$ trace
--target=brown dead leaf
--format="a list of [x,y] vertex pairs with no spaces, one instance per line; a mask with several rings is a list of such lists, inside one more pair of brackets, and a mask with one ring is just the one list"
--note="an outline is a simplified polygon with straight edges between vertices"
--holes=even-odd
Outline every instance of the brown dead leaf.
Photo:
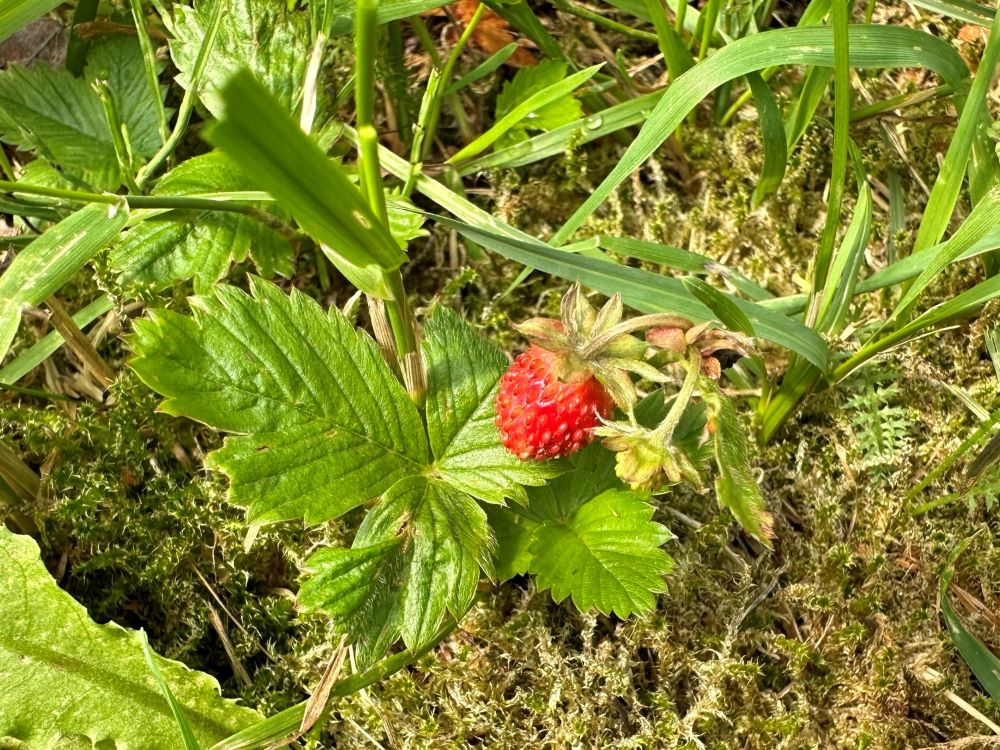
[[[475,46],[487,55],[491,55],[513,42],[518,41],[519,47],[505,63],[514,67],[526,67],[535,65],[537,61],[534,56],[528,49],[526,40],[517,40],[505,20],[488,8],[481,18],[470,40]],[[461,0],[447,7],[453,17],[464,26],[468,23],[480,4],[478,0]]]

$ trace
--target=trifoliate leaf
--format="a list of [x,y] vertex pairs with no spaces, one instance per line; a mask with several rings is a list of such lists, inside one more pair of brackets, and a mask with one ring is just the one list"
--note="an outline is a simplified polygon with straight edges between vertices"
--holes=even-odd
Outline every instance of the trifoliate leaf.
[[234,287],[218,286],[212,296],[193,299],[193,318],[165,310],[153,310],[148,318],[137,322],[131,342],[136,355],[131,364],[145,383],[167,398],[160,408],[171,414],[187,416],[224,431],[243,434],[227,438],[223,447],[208,457],[207,465],[224,471],[231,479],[230,500],[246,508],[251,521],[276,521],[304,516],[308,524],[332,518],[367,500],[380,495],[402,478],[420,472],[429,459],[422,418],[380,355],[372,339],[353,328],[338,311],[324,312],[315,301],[294,290],[289,297],[271,284],[251,278],[252,297]]
[[[144,288],[155,292],[177,281],[194,279],[195,291],[200,294],[207,293],[212,285],[224,277],[233,262],[242,262],[249,254],[262,276],[269,277],[276,273],[291,276],[291,247],[282,235],[257,218],[230,212],[198,211],[194,212],[174,212],[145,221],[124,234],[109,256],[109,264],[118,275],[118,281],[125,289]],[[255,184],[222,153],[214,152],[186,160],[162,177],[152,194],[179,196],[204,193],[253,190]]]
[[[219,92],[232,75],[243,68],[248,68],[261,83],[275,96],[287,112],[294,112],[301,99],[304,74],[309,54],[307,46],[309,37],[307,17],[303,14],[286,10],[285,3],[254,0],[228,0],[210,57],[201,80],[199,95],[206,108],[216,117],[221,117],[224,108]],[[222,0],[201,0],[193,7],[174,5],[176,35],[170,46],[171,55],[179,71],[178,83],[187,90],[216,3]]]
[[773,536],[773,522],[771,514],[767,512],[760,488],[751,473],[749,463],[749,446],[746,432],[741,423],[731,400],[719,391],[707,390],[702,394],[711,414],[710,419],[714,427],[713,440],[720,475],[716,481],[716,491],[720,505],[729,509],[742,527],[764,545],[770,547]]
[[653,507],[638,493],[609,489],[579,507],[571,516],[554,518],[535,529],[529,550],[532,556],[530,568],[540,589],[550,588],[553,599],[558,602],[569,596],[577,608],[583,611],[594,608],[605,614],[613,612],[621,617],[651,610],[655,605],[655,593],[665,590],[663,578],[673,567],[672,560],[660,546],[673,537],[665,527],[652,521]]
[[435,458],[434,471],[445,482],[486,502],[501,503],[507,498],[526,501],[523,485],[540,485],[566,468],[557,462],[522,461],[503,447],[495,421],[495,397],[498,383],[508,363],[502,352],[473,331],[458,315],[440,307],[425,324],[424,354],[427,369],[428,391],[426,414],[431,447]]
[[444,484],[421,477],[411,477],[398,482],[367,515],[350,550],[320,550],[305,565],[311,575],[302,586],[298,601],[308,609],[322,608],[334,616],[337,625],[360,645],[365,661],[375,661],[399,636],[412,651],[428,644],[448,611],[458,619],[469,609],[479,578],[480,566],[488,560],[489,532],[484,511],[467,495]]
[[[57,586],[40,559],[38,545],[28,536],[14,535],[0,524],[0,746],[8,747],[5,740],[38,750],[72,747],[112,747],[122,750],[174,750],[183,744],[170,708],[146,662],[139,634],[112,623],[102,626],[91,621],[85,609]],[[208,675],[192,671],[180,663],[155,656],[156,665],[182,708],[198,741],[205,747],[261,719],[257,713],[220,698],[218,683]]]
[[155,121],[154,98],[161,93],[151,91],[145,76],[137,40],[132,39],[102,40],[91,53],[95,58],[82,78],[41,65],[28,69],[15,65],[0,73],[0,137],[26,151],[31,151],[100,189],[113,190],[119,187],[121,180],[109,126],[99,99],[90,84],[99,78],[107,79],[110,91],[128,131],[134,153],[137,158],[151,156],[160,143]]
[[[499,120],[532,95],[548,87],[558,83],[567,77],[567,64],[556,60],[543,60],[536,65],[520,69],[511,81],[506,82],[497,100],[495,119]],[[537,130],[548,131],[578,120],[582,115],[582,108],[580,103],[572,94],[568,95],[529,114],[527,118],[510,131],[497,143],[498,147],[527,139],[529,130]]]

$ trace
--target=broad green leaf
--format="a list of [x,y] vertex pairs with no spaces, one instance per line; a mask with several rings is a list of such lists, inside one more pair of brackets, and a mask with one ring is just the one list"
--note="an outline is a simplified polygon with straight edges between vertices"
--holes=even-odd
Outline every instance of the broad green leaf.
[[412,476],[395,484],[366,516],[350,550],[319,550],[306,564],[311,576],[303,583],[299,600],[306,608],[327,610],[339,627],[361,645],[366,663],[378,659],[399,636],[411,651],[430,643],[448,611],[458,620],[470,607],[480,575],[480,566],[488,561],[490,540],[485,512],[467,495],[437,481]]
[[18,329],[22,306],[37,305],[53,294],[119,233],[128,219],[127,206],[117,204],[92,204],[79,210],[41,235],[20,251],[11,264],[0,277],[0,360],[7,352]]
[[307,17],[301,12],[288,12],[283,3],[254,0],[201,0],[192,7],[174,5],[176,37],[170,43],[171,55],[179,71],[178,82],[185,90],[189,86],[199,52],[217,2],[227,2],[209,62],[201,79],[199,95],[208,110],[217,118],[222,117],[225,107],[221,91],[230,78],[242,69],[248,68],[287,113],[293,112],[301,101],[303,80],[309,53],[309,34]]
[[115,188],[119,183],[119,172],[109,129],[99,100],[87,81],[64,71],[55,71],[43,64],[29,70],[17,65],[12,65],[0,73],[0,138],[24,151],[32,151],[99,188]]
[[[495,121],[500,121],[531,96],[562,81],[566,77],[567,63],[556,60],[543,60],[536,65],[520,69],[512,79],[504,84],[496,102]],[[529,130],[548,131],[577,120],[582,114],[582,105],[569,91],[561,97],[527,114],[522,121],[511,128],[496,144],[501,146],[525,140]]]
[[541,109],[566,97],[596,74],[601,66],[597,65],[577,72],[528,96],[520,102],[501,118],[488,130],[451,157],[448,162],[455,164],[474,157],[495,143],[514,128],[533,115],[537,115]]
[[[17,740],[33,750],[67,747],[66,742],[87,744],[74,746],[114,747],[120,750],[174,750],[183,745],[170,708],[145,661],[140,635],[114,624],[98,625],[91,621],[84,608],[56,585],[40,558],[38,546],[27,536],[15,535],[0,525],[0,745],[4,738]],[[206,746],[260,719],[259,714],[220,697],[217,681],[176,662],[155,656],[157,667],[181,706],[198,740]]]
[[553,599],[559,603],[569,595],[577,608],[584,611],[594,608],[605,614],[614,613],[620,617],[651,610],[655,605],[655,594],[665,590],[663,578],[673,567],[673,562],[661,546],[673,537],[665,527],[651,520],[653,509],[642,494],[618,490],[608,490],[579,507],[571,516],[553,518],[535,530],[530,548],[532,559],[530,568],[540,589],[550,588]]
[[[226,106],[226,117],[211,132],[210,140],[221,148],[294,216],[304,230],[332,250],[334,263],[341,258],[349,264],[376,273],[397,268],[407,259],[388,230],[375,217],[358,189],[336,165],[304,134],[290,117],[248,73],[243,72],[231,79],[222,93]],[[383,290],[372,285],[362,290],[383,296]]]
[[[648,159],[702,99],[727,81],[773,65],[802,65],[833,66],[833,30],[828,27],[806,27],[773,30],[735,40],[679,77],[669,88],[669,94],[658,101],[639,133],[611,172],[583,203],[552,239],[552,244],[561,245],[581,226],[625,179]],[[968,72],[964,63],[947,41],[923,32],[900,26],[861,25],[850,28],[850,66],[859,68],[925,67],[931,69],[959,90]]]
[[749,443],[746,431],[740,421],[731,399],[717,391],[702,393],[709,408],[711,423],[714,427],[713,440],[719,473],[715,486],[718,499],[721,506],[730,510],[742,527],[759,541],[770,548],[773,535],[771,514],[766,510],[763,494],[751,473],[749,462]]
[[521,508],[514,506],[507,507],[495,505],[490,505],[485,508],[490,526],[496,541],[494,564],[495,574],[498,581],[505,581],[528,572],[531,566],[532,556],[530,549],[534,533],[540,525],[538,521],[522,512],[518,512]]
[[425,324],[424,354],[427,370],[428,392],[426,410],[428,433],[435,461],[433,471],[443,481],[486,502],[503,503],[505,498],[526,500],[524,485],[540,485],[560,471],[559,462],[522,461],[503,447],[495,421],[495,398],[498,383],[508,364],[505,354],[478,334],[456,314],[444,308],[438,308]]
[[[196,212],[173,212],[146,220],[122,235],[109,256],[110,267],[118,274],[118,282],[127,288],[138,287],[159,290],[174,282],[193,278],[196,292],[202,294],[226,275],[232,263],[245,261],[249,254],[262,276],[291,275],[291,248],[286,239],[268,225],[253,217],[229,212],[200,211]],[[153,195],[182,195],[252,190],[253,181],[220,152],[213,152],[186,160],[162,178],[153,191]]]
[[308,524],[332,518],[384,492],[401,478],[420,472],[429,455],[420,415],[367,336],[353,328],[336,309],[325,313],[313,300],[294,290],[289,297],[271,284],[251,278],[252,297],[230,286],[217,287],[213,296],[193,299],[194,317],[158,309],[136,324],[131,343],[136,354],[131,365],[146,384],[167,398],[160,408],[169,413],[196,419],[222,431],[243,434],[226,438],[223,448],[208,456],[207,465],[225,472],[231,480],[230,500],[248,510],[249,520],[268,522],[303,516]]
[[31,21],[49,12],[61,4],[61,0],[5,0],[0,6],[0,41],[6,39]]

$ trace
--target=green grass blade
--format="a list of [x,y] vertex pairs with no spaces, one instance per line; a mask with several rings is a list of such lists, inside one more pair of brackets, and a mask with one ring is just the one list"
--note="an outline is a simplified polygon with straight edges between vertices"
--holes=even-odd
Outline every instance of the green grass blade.
[[954,575],[954,560],[967,547],[970,540],[964,540],[952,554],[950,563],[942,575],[940,585],[940,605],[942,614],[952,640],[962,657],[978,680],[994,701],[1000,702],[1000,660],[965,628],[951,606],[946,592]]
[[603,65],[595,65],[570,75],[561,81],[531,95],[498,121],[489,129],[451,157],[448,162],[453,164],[470,159],[485,150],[533,112],[557,100],[570,94],[596,74]]
[[858,275],[871,232],[873,207],[872,193],[867,181],[860,153],[852,140],[848,142],[857,185],[858,197],[851,221],[832,260],[828,277],[823,289],[817,319],[817,329],[826,333],[840,333],[854,295],[858,280]]
[[[755,302],[775,296],[746,277],[738,271],[721,264],[709,257],[683,249],[637,239],[605,236],[595,238],[599,247],[620,255],[697,275],[716,273],[723,277],[730,285]],[[564,246],[560,249],[568,250],[570,246]]]
[[685,288],[694,296],[711,310],[722,325],[729,330],[753,336],[754,332],[753,324],[748,317],[739,307],[734,300],[728,297],[697,277],[685,277],[681,280]]
[[[13,385],[19,380],[44,361],[62,346],[64,339],[59,331],[53,330],[10,362],[0,370],[0,385]],[[113,307],[113,303],[108,295],[102,295],[72,316],[72,320],[82,330],[100,316],[110,311]]]
[[991,32],[976,75],[971,85],[956,128],[929,197],[914,245],[915,252],[937,243],[943,236],[953,215],[969,161],[976,130],[984,123],[984,114],[989,106],[989,90],[1000,59],[1000,13],[992,22]]
[[957,19],[967,23],[989,27],[997,13],[994,9],[966,0],[910,0],[912,5],[940,15]]
[[[381,0],[377,12],[377,23],[382,24],[411,17],[448,4],[448,0]],[[342,4],[335,2],[335,14],[330,27],[329,36],[338,36],[351,33],[353,29],[353,21],[355,14],[355,2],[346,2]]]
[[146,662],[163,696],[167,702],[178,728],[185,750],[201,750],[192,728],[183,710],[163,676],[156,663],[154,653],[149,645],[147,635],[140,629],[139,636]]
[[[626,304],[637,310],[650,313],[667,312],[678,314],[696,322],[717,320],[718,316],[687,289],[682,281],[640,269],[612,264],[605,261],[563,251],[530,237],[518,238],[443,217],[434,218],[504,257],[570,281],[577,281],[605,294],[620,293]],[[751,322],[756,335],[776,343],[801,356],[822,370],[826,370],[827,348],[822,338],[800,323],[751,302],[726,295]]]
[[751,198],[751,207],[756,208],[766,197],[777,189],[784,176],[787,160],[786,134],[778,105],[770,89],[758,72],[747,74],[747,80],[750,86],[759,115],[764,155],[763,165],[760,178]]
[[645,0],[646,10],[650,17],[657,36],[658,46],[666,64],[671,80],[674,80],[694,65],[694,60],[689,49],[683,42],[680,36],[670,23],[667,17],[661,0]]
[[941,271],[991,231],[1000,225],[1000,186],[990,191],[973,209],[959,228],[934,256],[924,260],[924,268],[915,281],[911,284],[893,312],[889,322],[905,317],[924,290],[928,287]]
[[0,7],[0,41],[4,40],[31,21],[49,12],[61,4],[61,0],[4,0]]
[[[796,65],[833,66],[833,30],[825,27],[808,27],[773,30],[734,41],[688,71],[668,88],[669,94],[659,101],[637,136],[612,171],[556,234],[552,241],[556,245],[563,243],[580,227],[627,177],[648,159],[700,101],[725,81],[777,64]],[[940,75],[948,83],[959,87],[969,72],[961,58],[948,42],[923,32],[899,26],[854,26],[849,29],[851,66],[858,68],[926,67]]]
[[444,95],[454,94],[473,83],[492,73],[516,52],[519,46],[517,42],[512,42],[499,50],[473,69],[450,85],[444,90]]
[[526,165],[564,152],[570,143],[582,144],[645,121],[658,101],[663,97],[665,91],[657,91],[613,106],[594,114],[581,118],[574,122],[537,135],[525,141],[493,151],[458,167],[459,172],[464,176],[496,168],[512,168]]
[[[358,189],[334,163],[303,133],[292,119],[270,95],[249,73],[244,71],[233,77],[223,90],[222,95],[226,105],[226,117],[211,130],[208,138],[245,169],[292,214],[303,229],[321,243],[334,249],[349,273],[360,268],[379,276],[379,272],[396,268],[407,259],[385,226],[379,222]],[[363,290],[384,297],[384,290],[373,286]]]
[[809,69],[795,99],[787,112],[785,124],[788,154],[792,152],[811,122],[833,76],[833,72],[830,68],[814,67]]
[[115,238],[128,221],[128,208],[123,203],[119,205],[93,204],[82,208],[35,239],[21,251],[0,278],[0,360],[6,354],[18,328],[23,306],[40,304],[68,281],[100,250]]

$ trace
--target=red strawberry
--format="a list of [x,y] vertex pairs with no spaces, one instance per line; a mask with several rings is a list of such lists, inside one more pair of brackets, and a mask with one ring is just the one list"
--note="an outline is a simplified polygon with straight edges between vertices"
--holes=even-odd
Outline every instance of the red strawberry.
[[570,455],[588,444],[593,438],[591,430],[612,413],[616,402],[590,370],[566,368],[561,356],[537,345],[533,345],[518,357],[502,377],[496,401],[497,416],[496,421],[504,446],[520,458],[542,460]]

